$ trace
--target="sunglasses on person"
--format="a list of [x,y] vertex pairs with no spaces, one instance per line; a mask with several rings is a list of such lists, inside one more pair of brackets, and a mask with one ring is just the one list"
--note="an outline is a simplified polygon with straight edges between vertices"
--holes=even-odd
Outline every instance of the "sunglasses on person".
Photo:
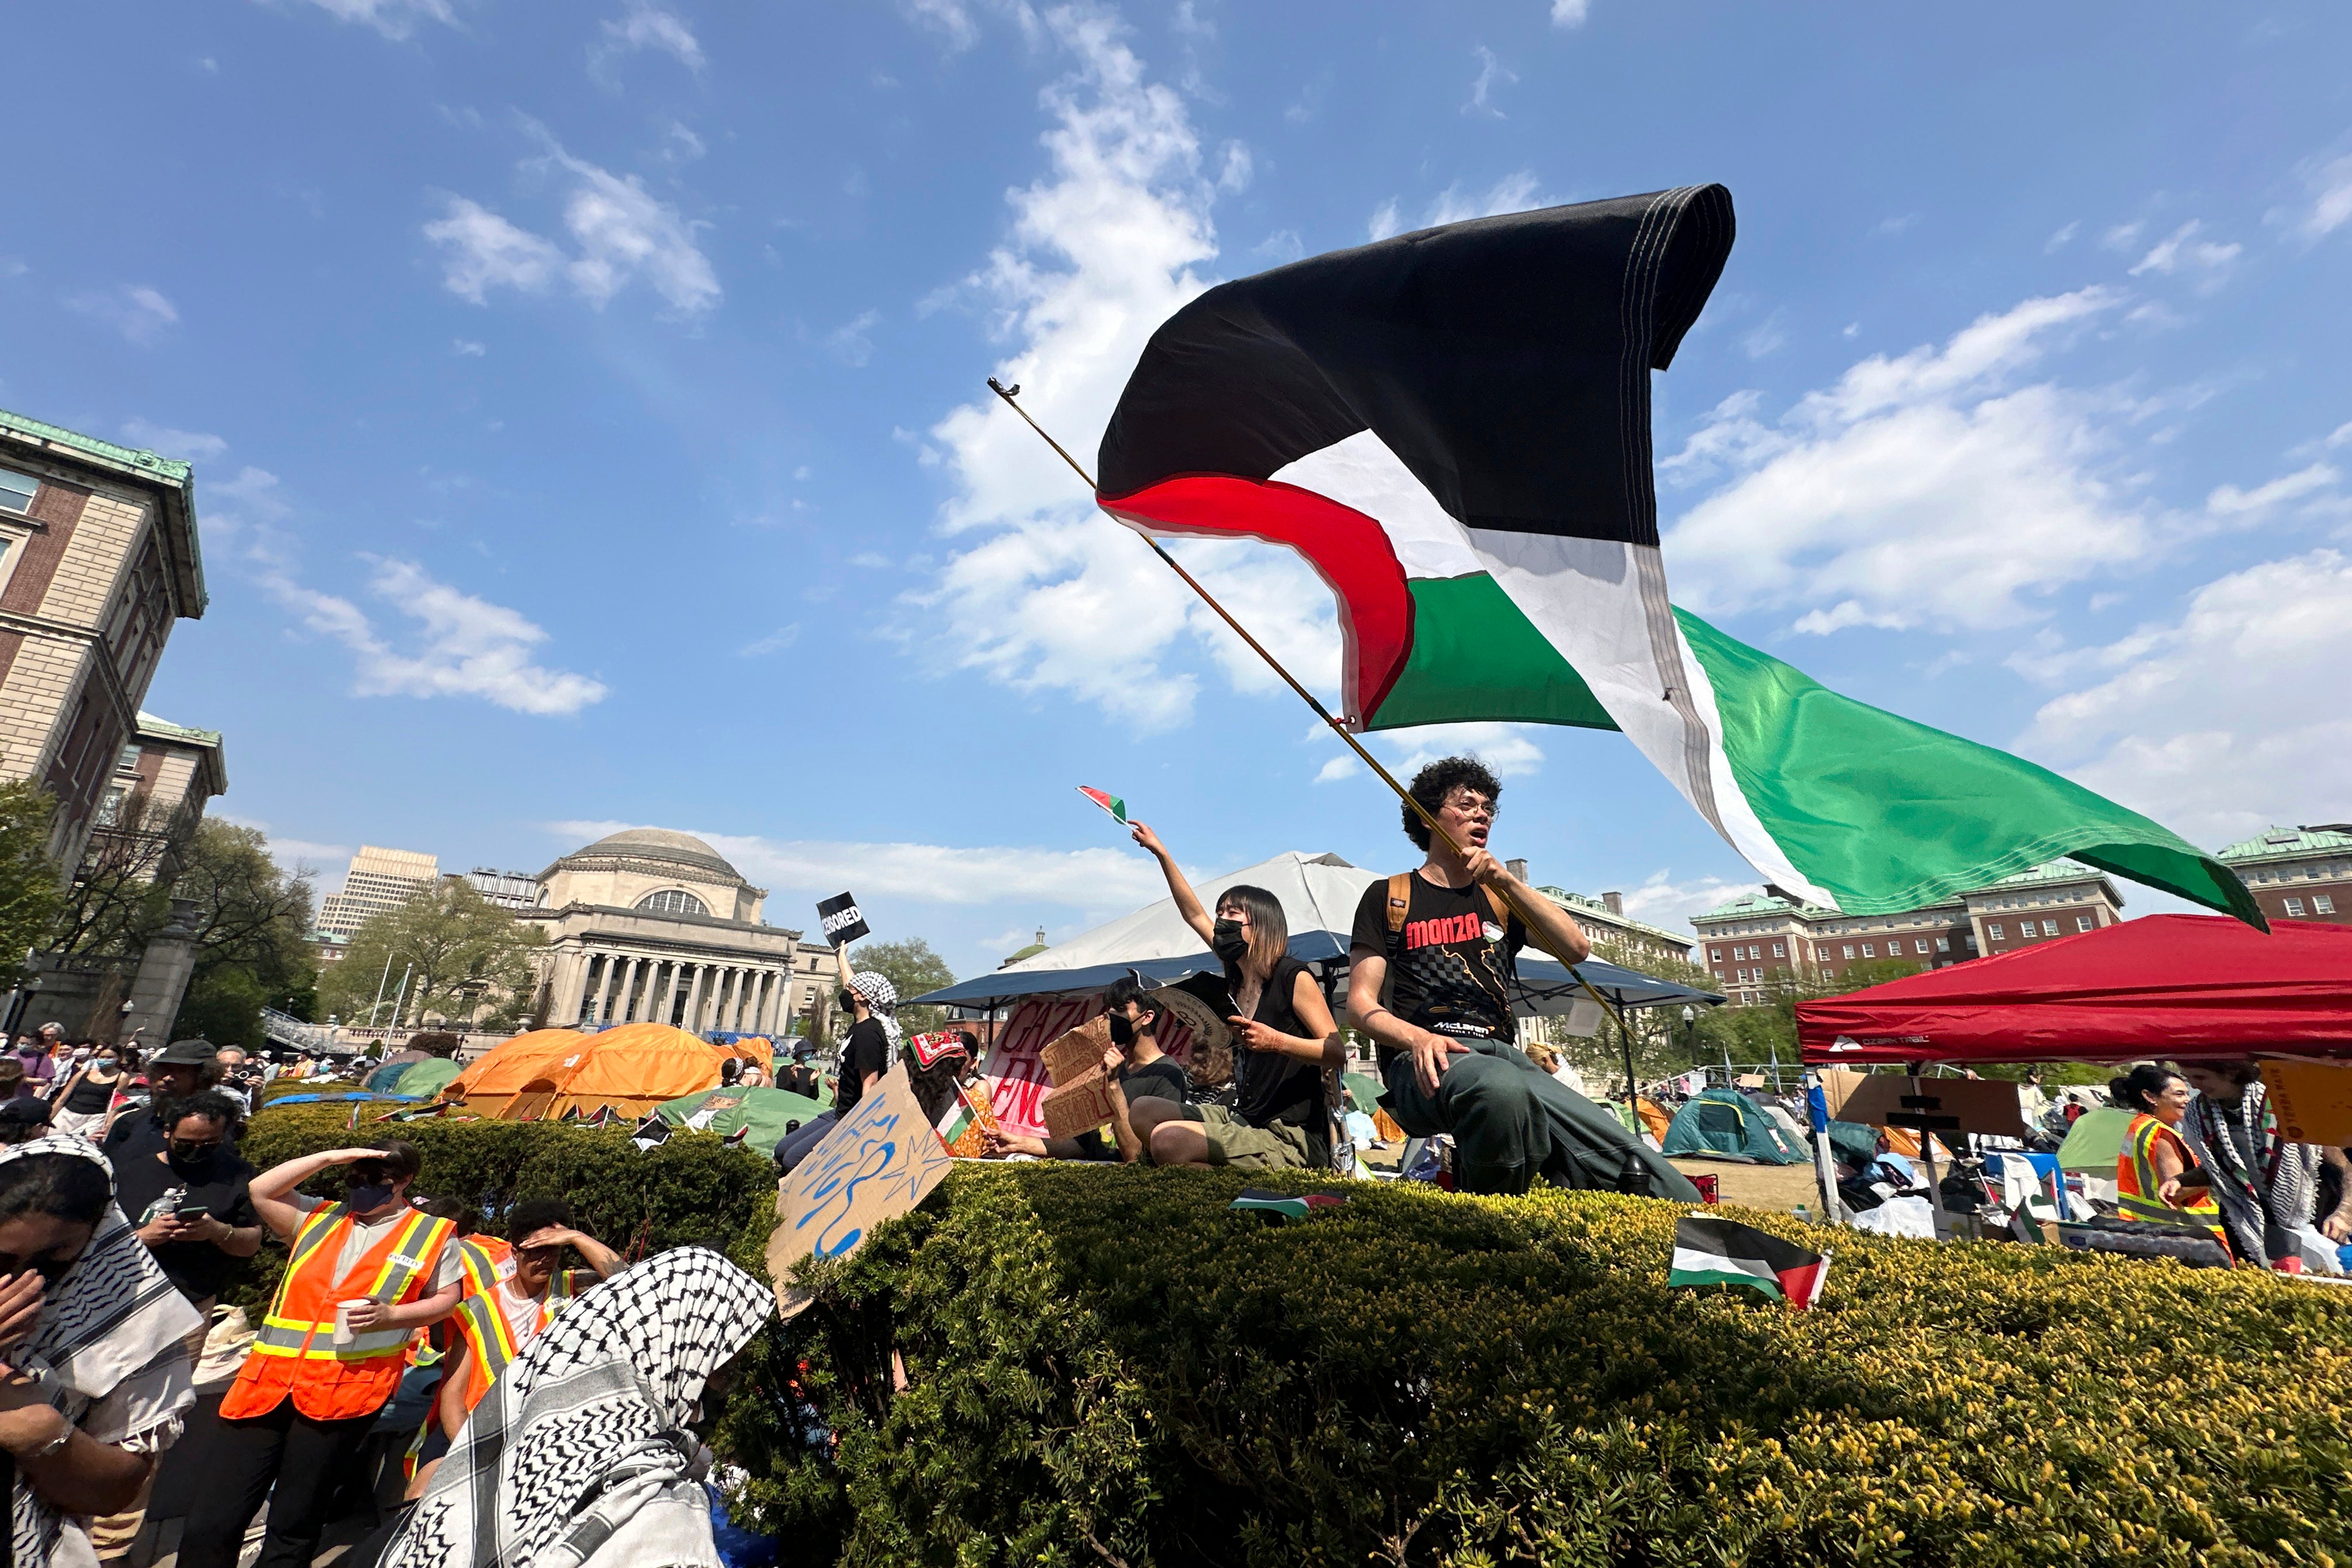
[[199,1157],[217,1150],[222,1146],[223,1139],[219,1137],[209,1139],[188,1139],[174,1136],[167,1140],[167,1149],[171,1154],[184,1159]]
[[394,1184],[395,1179],[388,1165],[382,1162],[359,1162],[349,1167],[349,1184],[355,1185]]

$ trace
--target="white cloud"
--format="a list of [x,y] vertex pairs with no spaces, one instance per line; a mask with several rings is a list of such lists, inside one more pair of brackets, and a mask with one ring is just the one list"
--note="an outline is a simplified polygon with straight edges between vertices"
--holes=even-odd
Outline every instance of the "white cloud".
[[[1546,199],[1538,194],[1538,178],[1530,171],[1523,170],[1505,176],[1484,192],[1465,191],[1459,182],[1450,185],[1430,204],[1418,227],[1432,227],[1475,217],[1521,211],[1546,205]],[[1405,230],[1399,199],[1392,197],[1382,202],[1374,211],[1369,225],[1370,237],[1377,241]]]
[[[1217,256],[1199,140],[1178,93],[1150,79],[1116,18],[1097,10],[1072,5],[1045,14],[1043,24],[1076,68],[1046,89],[1048,174],[1012,195],[1012,234],[959,293],[983,303],[1015,350],[995,368],[1000,381],[1024,386],[1024,405],[1075,453],[1090,451],[1150,331],[1205,286],[1194,270]],[[1234,682],[1258,690],[1269,679],[1218,621],[1128,531],[1097,514],[1076,477],[992,395],[954,410],[929,433],[959,480],[942,518],[948,532],[988,535],[950,556],[919,603],[957,605],[971,634],[954,644],[915,646],[1023,692],[1080,699],[1139,729],[1171,727],[1188,719],[1200,679],[1168,661],[1202,643]],[[1328,682],[1337,672],[1329,594],[1297,558],[1267,547],[1220,542],[1185,545],[1181,552],[1263,640],[1293,658],[1302,679]]]
[[881,319],[879,310],[868,310],[827,334],[824,341],[827,353],[839,363],[853,367],[863,367],[871,361],[874,348],[869,333]]
[[960,51],[969,48],[978,41],[979,29],[961,0],[901,0],[901,8],[914,20],[940,35],[950,51]]
[[1552,24],[1557,26],[1570,28],[1580,26],[1589,18],[1590,0],[1551,0],[1549,14]]
[[546,153],[524,166],[541,171],[559,170],[572,177],[562,218],[578,252],[570,255],[554,243],[462,196],[449,197],[445,216],[424,226],[425,237],[444,248],[445,284],[451,291],[475,304],[484,304],[488,289],[509,286],[527,294],[543,291],[559,279],[598,310],[640,277],[680,314],[696,315],[717,305],[723,290],[694,237],[695,224],[646,190],[636,175],[621,176],[570,154],[542,127],[531,126]]
[[2070,244],[2079,231],[2080,222],[2070,222],[2053,233],[2044,245],[2045,254],[2052,254]]
[[2203,227],[2200,220],[2191,220],[2155,245],[2128,272],[2132,276],[2180,274],[2198,277],[2200,291],[2210,291],[2224,283],[2228,269],[2243,250],[2237,243],[2220,244],[2194,239]]
[[126,421],[121,429],[125,439],[141,447],[154,451],[164,457],[183,459],[208,459],[224,456],[229,444],[218,436],[156,425],[136,416]]
[[1704,913],[1742,893],[1759,890],[1758,883],[1727,881],[1711,875],[1677,882],[1669,868],[1652,873],[1641,887],[1622,892],[1622,900],[1626,914],[1648,923],[1673,930],[1686,930],[1691,917]]
[[569,715],[603,699],[608,689],[593,679],[533,664],[530,653],[549,634],[520,614],[439,583],[412,562],[368,557],[373,566],[370,593],[416,623],[416,653],[399,652],[377,631],[366,613],[350,600],[308,588],[280,564],[264,572],[261,584],[312,632],[340,641],[356,656],[355,696],[472,696],[515,711],[544,715]]
[[485,304],[488,289],[509,286],[526,293],[542,291],[562,261],[562,252],[551,242],[520,228],[469,199],[453,196],[448,200],[445,217],[424,226],[425,237],[444,248],[445,287],[476,305]]
[[793,646],[798,639],[801,628],[797,622],[783,626],[739,649],[739,657],[757,658],[781,651]]
[[605,41],[597,53],[601,64],[619,55],[650,49],[668,53],[691,70],[699,72],[706,63],[703,49],[686,21],[675,13],[652,4],[650,0],[629,0],[622,16],[601,24]]
[[[926,844],[792,840],[689,828],[752,879],[777,893],[791,891],[825,896],[852,888],[863,901],[887,899],[930,904],[973,905],[1027,900],[1093,910],[1124,909],[1166,897],[1165,883],[1151,858],[1125,847],[1069,851],[1022,847],[953,847]],[[572,821],[548,824],[549,831],[562,841],[580,844],[642,825],[621,822]]]
[[[1546,755],[1535,741],[1537,726],[1486,721],[1418,726],[1380,732],[1363,739],[1392,773],[1405,778],[1433,762],[1454,755],[1473,755],[1482,761],[1500,780],[1530,775],[1540,770]],[[1362,770],[1355,753],[1318,724],[1316,738],[1341,749],[1322,765],[1313,782],[1321,784],[1352,777]]]
[[451,26],[457,25],[457,16],[447,0],[310,0],[313,4],[340,20],[371,26],[389,39],[407,38],[418,21],[432,21]]
[[86,291],[68,297],[63,302],[69,309],[102,323],[136,346],[152,346],[168,327],[177,323],[180,315],[172,302],[156,289],[144,285],[124,285],[113,289]]
[[1980,318],[1940,345],[1858,362],[1832,387],[1808,395],[1774,425],[1758,417],[1759,399],[1743,395],[1719,405],[1680,452],[1659,464],[1662,478],[1687,485],[1728,473],[1730,481],[1687,510],[1668,531],[1665,548],[1680,600],[1703,613],[1779,607],[1800,610],[1799,628],[1822,634],[1845,626],[1993,627],[2042,615],[2034,597],[2053,586],[2131,563],[2149,546],[2154,527],[2098,467],[2108,439],[2101,399],[2050,383],[2010,388],[2059,339],[2120,302],[2113,291],[2091,288]]
[[1276,229],[1250,251],[1252,256],[1272,265],[1280,265],[1299,259],[1305,255],[1303,242],[1295,229]]
[[2352,752],[2352,716],[2323,695],[2337,689],[2352,662],[2352,558],[2322,549],[2234,572],[2195,591],[2179,621],[2148,625],[2113,643],[2050,661],[2045,672],[2088,681],[2042,706],[2019,746],[2090,787],[2150,815],[2197,843],[2214,847],[2278,823],[2337,819],[2343,815],[2342,759]]
[[1490,100],[1497,87],[1516,84],[1519,79],[1489,49],[1483,46],[1475,46],[1471,53],[1480,63],[1480,68],[1472,84],[1470,99],[1461,107],[1464,113],[1483,112],[1498,119],[1507,118]]
[[894,564],[889,557],[879,552],[868,551],[859,552],[849,557],[847,563],[852,566],[868,570],[887,570]]
[[1785,309],[1776,308],[1766,320],[1743,335],[1740,340],[1740,347],[1752,359],[1760,359],[1768,356],[1785,346],[1788,341]]
[[2285,503],[2300,500],[2334,486],[2341,477],[2338,469],[2319,462],[2248,490],[2226,484],[2218,487],[2208,496],[2207,510],[2217,517],[2245,518],[2265,513]]
[[344,868],[353,852],[349,846],[291,838],[272,833],[269,823],[215,808],[207,816],[231,825],[258,830],[266,836],[268,851],[280,868],[290,875],[305,866],[317,874],[313,880],[314,892],[322,893],[338,890],[344,879]]
[[2294,226],[2305,239],[2320,239],[2352,219],[2352,154],[2324,161],[2311,160],[2301,170],[2310,203],[2294,220]]
[[453,341],[452,353],[460,357],[483,357],[487,352],[486,345],[478,341],[458,339]]

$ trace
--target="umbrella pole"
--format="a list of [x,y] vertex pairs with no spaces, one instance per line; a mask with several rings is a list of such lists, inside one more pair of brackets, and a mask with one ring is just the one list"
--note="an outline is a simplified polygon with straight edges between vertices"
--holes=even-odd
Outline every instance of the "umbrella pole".
[[[1460,855],[1464,848],[1427,809],[1374,758],[1348,728],[1267,649],[1152,536],[1139,534],[1148,546],[1278,675],[1393,793]],[[992,376],[987,385],[1035,431],[1086,484],[1091,493],[1098,489],[1093,477],[1017,403],[1018,384],[1008,388]],[[1609,1004],[1572,963],[1566,965],[1570,973],[1605,1010]],[[1527,911],[1509,893],[1496,889],[1506,905],[1531,929],[1534,925]]]

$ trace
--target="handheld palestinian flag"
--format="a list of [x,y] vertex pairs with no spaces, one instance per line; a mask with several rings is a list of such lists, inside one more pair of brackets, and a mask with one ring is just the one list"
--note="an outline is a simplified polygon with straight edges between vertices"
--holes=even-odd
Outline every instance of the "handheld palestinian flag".
[[1780,1299],[1793,1310],[1808,1310],[1820,1298],[1832,1254],[1813,1254],[1754,1227],[1715,1217],[1694,1215],[1678,1218],[1667,1285],[1674,1288],[1716,1285],[1742,1285]]
[[950,1156],[964,1158],[982,1158],[987,1151],[985,1134],[1000,1126],[990,1105],[977,1100],[961,1086],[957,1087],[954,1100],[944,1108],[934,1130]]
[[1244,1190],[1228,1205],[1231,1210],[1260,1214],[1269,1225],[1306,1219],[1319,1210],[1336,1209],[1348,1202],[1346,1195],[1328,1192],[1315,1192],[1300,1194],[1283,1194],[1254,1188]]
[[1104,791],[1087,786],[1076,786],[1079,793],[1104,810],[1122,826],[1128,826],[1129,822],[1123,799],[1110,795]]
[[2262,926],[2264,919],[2233,871],[2156,823],[2027,762],[1844,698],[1669,603],[1652,470],[1650,374],[1668,367],[1718,279],[1734,238],[1733,203],[1719,184],[1465,221],[1298,262],[1210,289],[1161,324],[1142,354],[1100,443],[1098,504],[1146,533],[1265,540],[1304,554],[1336,595],[1342,638],[1342,715],[1359,731],[1469,720],[1539,722],[1621,731],[1754,868],[1790,897],[1854,915],[1910,910],[2065,855]]

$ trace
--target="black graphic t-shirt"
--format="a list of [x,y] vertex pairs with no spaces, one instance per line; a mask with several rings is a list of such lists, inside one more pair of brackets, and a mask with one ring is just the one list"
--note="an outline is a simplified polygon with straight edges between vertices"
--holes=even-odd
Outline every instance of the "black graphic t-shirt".
[[[1389,881],[1384,878],[1367,888],[1356,912],[1351,936],[1351,958],[1370,953],[1387,959],[1383,1005],[1409,1024],[1438,1034],[1509,1041],[1516,1036],[1509,1005],[1517,953],[1528,942],[1528,931],[1516,914],[1509,915],[1507,928],[1495,925],[1492,904],[1475,884],[1458,889],[1438,886],[1416,872],[1408,879],[1409,904],[1402,929],[1392,934],[1388,928]],[[1377,1052],[1381,1071],[1402,1052],[1381,1045]]]

